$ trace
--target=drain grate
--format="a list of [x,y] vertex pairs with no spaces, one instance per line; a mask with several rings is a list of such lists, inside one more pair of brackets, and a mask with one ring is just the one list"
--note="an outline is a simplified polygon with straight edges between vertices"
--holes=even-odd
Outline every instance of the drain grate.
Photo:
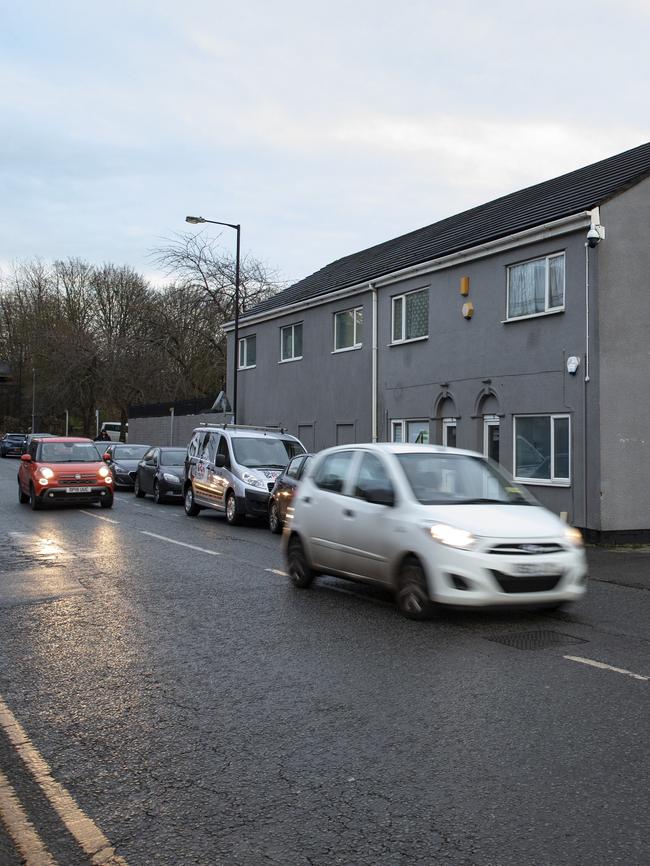
[[571,635],[551,630],[537,630],[533,631],[506,634],[485,638],[488,640],[506,645],[515,648],[525,650],[539,650],[551,647],[573,644],[578,644],[588,642],[587,640]]

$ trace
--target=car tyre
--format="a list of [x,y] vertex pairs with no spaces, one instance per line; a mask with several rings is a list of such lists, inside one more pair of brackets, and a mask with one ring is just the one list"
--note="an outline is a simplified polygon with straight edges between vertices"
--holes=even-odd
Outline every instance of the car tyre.
[[414,558],[409,558],[404,563],[400,571],[396,601],[399,611],[406,617],[414,620],[423,621],[430,619],[433,614],[434,606],[429,596],[425,572],[420,562]]
[[196,504],[194,500],[193,487],[189,484],[185,493],[184,506],[186,515],[192,517],[196,517],[199,513],[201,509]]
[[298,537],[294,535],[289,542],[287,552],[287,564],[290,582],[297,588],[309,588],[315,578],[316,574],[309,564],[302,543]]
[[275,534],[281,534],[283,527],[283,523],[280,516],[277,502],[273,500],[270,505],[268,518],[270,531]]
[[32,510],[36,511],[41,509],[42,504],[34,489],[33,485],[30,485],[30,493],[28,498],[29,504]]
[[160,489],[159,482],[155,479],[153,487],[153,499],[156,504],[164,504],[166,500],[165,496],[161,494]]
[[243,516],[238,508],[236,498],[233,491],[229,491],[226,498],[226,511],[225,511],[227,523],[232,526],[238,525],[242,522]]
[[137,498],[145,498],[145,492],[141,489],[139,474],[136,475],[134,482],[134,493]]
[[100,504],[102,508],[112,508],[114,503],[114,498],[112,494],[110,497],[105,497],[100,500]]
[[20,504],[27,504],[30,498],[29,495],[25,494],[22,489],[19,483],[18,486],[18,498]]

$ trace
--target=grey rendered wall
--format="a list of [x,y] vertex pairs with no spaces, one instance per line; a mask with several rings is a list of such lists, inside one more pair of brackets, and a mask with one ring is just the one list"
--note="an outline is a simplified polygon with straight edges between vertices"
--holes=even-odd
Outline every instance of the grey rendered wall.
[[606,237],[597,248],[600,286],[601,424],[602,508],[602,529],[611,530],[650,529],[650,308],[648,302],[650,290],[650,178],[601,206],[601,221],[606,229]]
[[[570,354],[584,356],[584,231],[557,238],[379,289],[378,415],[379,439],[388,440],[390,419],[430,419],[431,442],[440,442],[441,422],[437,418],[439,400],[446,394],[454,401],[458,427],[458,446],[482,451],[483,414],[500,414],[501,464],[513,470],[513,415],[519,413],[570,413],[571,419],[572,453],[572,483],[569,487],[530,485],[530,490],[554,512],[567,511],[570,520],[580,526],[597,526],[598,516],[593,507],[585,512],[583,443],[583,378],[566,373],[566,359]],[[337,425],[354,424],[356,442],[371,439],[371,292],[348,301],[324,305],[241,329],[240,335],[257,334],[257,367],[239,374],[239,420],[243,423],[286,424],[293,433],[306,422],[316,424],[315,447],[319,449],[337,443]],[[506,310],[506,267],[510,264],[557,251],[566,252],[566,309],[563,313],[503,324]],[[399,293],[429,286],[429,337],[424,341],[390,346],[391,297]],[[364,344],[362,350],[332,355],[332,313],[361,303],[364,307]],[[279,327],[298,321],[304,321],[304,360],[279,365]],[[459,285],[461,276],[470,276],[470,297],[476,310],[470,322],[462,318]]]

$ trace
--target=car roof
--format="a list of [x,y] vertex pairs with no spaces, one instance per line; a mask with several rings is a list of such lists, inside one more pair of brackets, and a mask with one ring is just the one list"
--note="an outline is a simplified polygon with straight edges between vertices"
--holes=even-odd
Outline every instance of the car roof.
[[271,430],[263,428],[245,428],[235,426],[206,425],[195,428],[193,432],[202,431],[219,432],[228,435],[232,435],[236,434],[238,437],[259,438],[288,439],[298,441],[296,437],[288,433],[281,432],[280,430]]
[[176,451],[181,450],[186,450],[186,446],[184,445],[181,445],[177,446],[158,446],[162,452]]
[[475,457],[483,457],[485,456],[472,450],[462,449],[439,445],[428,445],[416,443],[389,443],[385,442],[377,443],[357,443],[346,445],[341,445],[328,449],[328,452],[348,450],[369,450],[392,454],[425,453],[453,455],[463,455]]
[[65,443],[89,443],[93,441],[90,438],[84,437],[75,437],[55,436],[46,434],[38,437],[48,442]]

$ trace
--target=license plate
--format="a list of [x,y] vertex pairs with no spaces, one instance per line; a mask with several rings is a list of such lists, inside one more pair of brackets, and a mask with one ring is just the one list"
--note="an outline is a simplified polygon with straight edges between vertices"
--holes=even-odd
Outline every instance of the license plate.
[[541,563],[526,563],[514,566],[514,574],[524,576],[556,575],[560,573],[560,569]]
[[91,493],[91,487],[66,487],[66,493],[74,494],[77,493]]

